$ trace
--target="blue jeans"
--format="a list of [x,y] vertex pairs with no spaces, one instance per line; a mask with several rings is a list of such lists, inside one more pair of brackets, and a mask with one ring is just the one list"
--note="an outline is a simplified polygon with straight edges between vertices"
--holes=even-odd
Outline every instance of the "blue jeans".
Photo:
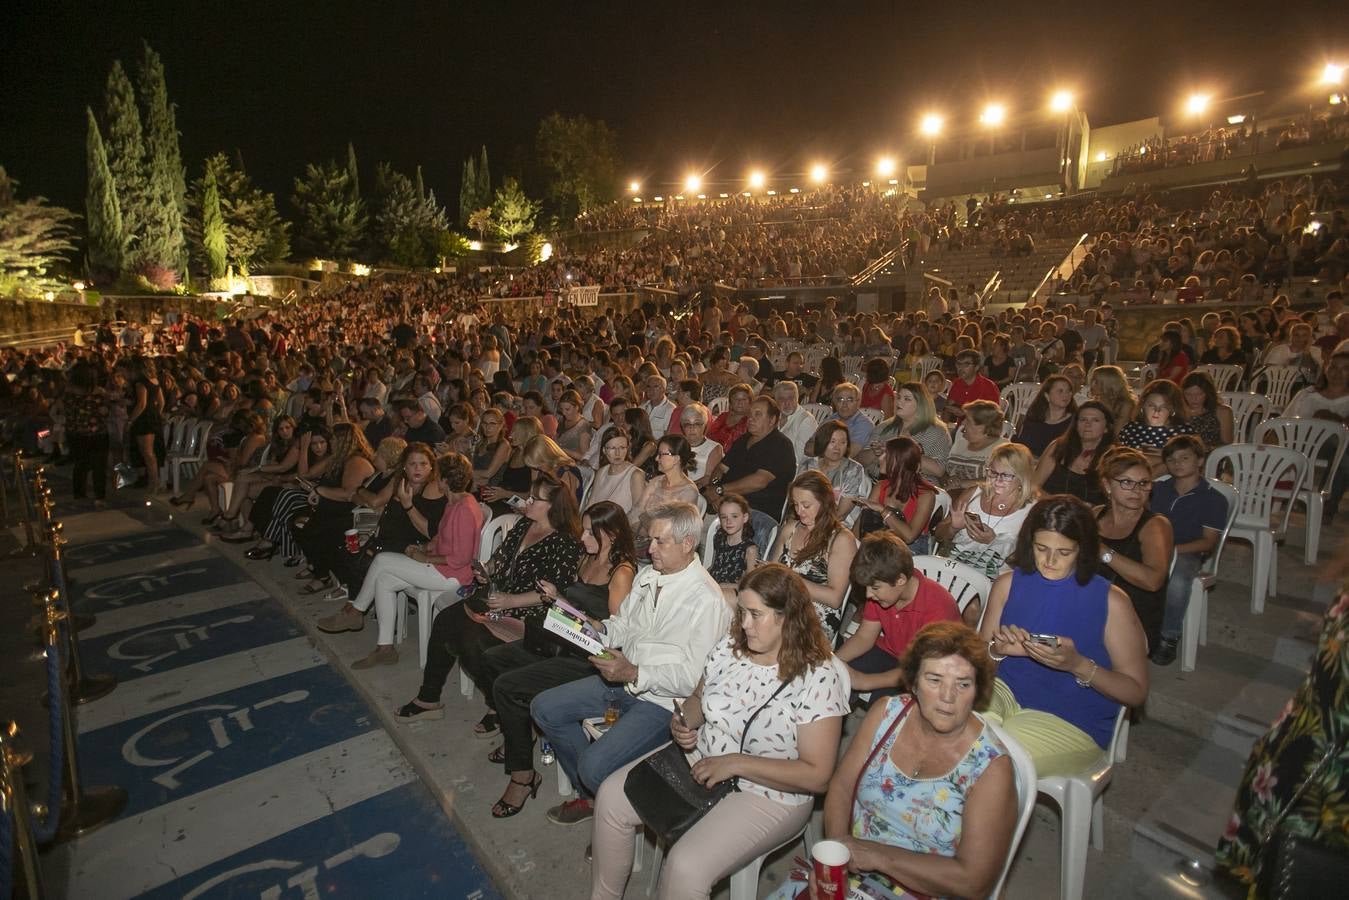
[[766,561],[773,545],[768,540],[769,534],[779,527],[779,522],[769,515],[757,509],[751,509],[750,520],[755,532],[755,543],[759,550],[759,558]]
[[[672,712],[653,702],[634,697],[620,686],[612,685],[596,675],[550,689],[536,696],[531,704],[531,715],[553,747],[558,763],[581,795],[593,798],[606,777],[625,765],[647,754],[670,740],[670,724]],[[583,719],[603,716],[610,697],[617,697],[621,718],[600,740],[590,743],[581,726]]]
[[1198,575],[1203,562],[1203,555],[1196,553],[1179,553],[1167,584],[1165,606],[1161,634],[1163,639],[1175,641],[1180,638],[1184,619],[1189,601],[1191,588]]

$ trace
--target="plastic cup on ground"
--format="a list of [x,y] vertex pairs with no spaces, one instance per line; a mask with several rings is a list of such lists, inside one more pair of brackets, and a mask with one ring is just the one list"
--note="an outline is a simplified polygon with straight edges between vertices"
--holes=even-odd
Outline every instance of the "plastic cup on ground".
[[850,852],[847,846],[840,842],[832,840],[823,840],[815,843],[811,849],[812,864],[820,896],[829,900],[845,900],[848,894],[848,879],[847,866],[850,859]]

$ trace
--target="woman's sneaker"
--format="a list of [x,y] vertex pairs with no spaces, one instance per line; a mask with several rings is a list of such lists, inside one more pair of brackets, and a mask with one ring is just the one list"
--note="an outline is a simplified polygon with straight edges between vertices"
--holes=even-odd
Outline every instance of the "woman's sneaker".
[[1160,666],[1168,666],[1176,660],[1178,640],[1173,639],[1161,638],[1158,645],[1150,655],[1151,662]]
[[576,798],[551,808],[547,812],[547,819],[556,824],[567,825],[578,824],[589,820],[594,816],[593,802],[584,798]]

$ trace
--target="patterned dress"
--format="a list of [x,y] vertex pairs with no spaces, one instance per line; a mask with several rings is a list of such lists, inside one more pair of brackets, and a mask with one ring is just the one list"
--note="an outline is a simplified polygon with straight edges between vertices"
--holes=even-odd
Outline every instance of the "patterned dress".
[[[807,581],[820,585],[828,585],[828,556],[833,542],[843,530],[839,529],[821,553],[808,558],[796,559],[790,544],[795,535],[795,531],[784,540],[779,562],[785,564]],[[811,601],[827,636],[832,645],[842,621],[843,610],[832,608],[817,601]]]
[[1327,612],[1309,674],[1267,733],[1255,743],[1237,794],[1235,809],[1216,852],[1217,864],[1251,886],[1261,878],[1263,866],[1272,865],[1274,841],[1264,844],[1268,831],[1305,781],[1310,783],[1281,823],[1282,831],[1318,842],[1341,854],[1349,853],[1349,801],[1344,790],[1349,769],[1349,622],[1349,593],[1343,593]]

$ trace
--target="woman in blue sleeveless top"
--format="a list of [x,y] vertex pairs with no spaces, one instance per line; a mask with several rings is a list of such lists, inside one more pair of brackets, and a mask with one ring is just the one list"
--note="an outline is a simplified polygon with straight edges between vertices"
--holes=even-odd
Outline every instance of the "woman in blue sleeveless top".
[[1091,509],[1075,497],[1059,495],[1042,499],[1031,510],[1021,530],[1012,560],[1015,569],[995,580],[981,632],[1000,668],[988,714],[1024,745],[1033,758],[1038,776],[1069,774],[1090,765],[1109,744],[1119,707],[1142,705],[1149,691],[1145,635],[1127,594],[1099,575],[1101,548],[1099,534]]

